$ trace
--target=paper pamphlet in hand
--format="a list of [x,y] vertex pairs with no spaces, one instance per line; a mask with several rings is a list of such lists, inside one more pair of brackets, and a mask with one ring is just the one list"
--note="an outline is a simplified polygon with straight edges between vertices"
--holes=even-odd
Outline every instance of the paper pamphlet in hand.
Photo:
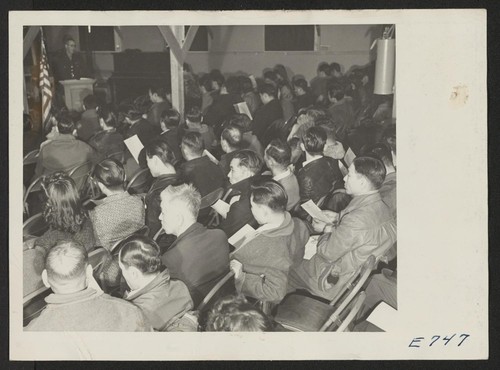
[[311,200],[310,200],[300,205],[313,219],[316,219],[328,224],[332,224],[332,221],[327,218],[322,212],[320,208]]
[[230,205],[227,203],[219,199],[210,207],[212,208],[223,217],[226,218],[230,208]]
[[246,102],[241,102],[233,105],[236,111],[241,114],[246,114],[250,119],[254,119],[253,118],[251,114],[250,111]]
[[139,155],[144,146],[136,134],[133,136],[125,140],[124,141],[125,144],[130,152],[138,164],[139,162]]
[[314,235],[310,237],[305,246],[305,252],[303,258],[304,259],[309,260],[316,254],[317,250],[317,244],[319,237],[319,235]]
[[371,323],[384,330],[385,331],[390,331],[397,330],[398,326],[397,321],[397,310],[393,308],[386,303],[382,301],[375,308],[367,319]]
[[350,147],[349,147],[345,154],[344,159],[347,165],[350,166],[355,158],[356,158],[356,156],[353,151],[352,151]]
[[228,239],[228,242],[237,249],[242,245],[246,237],[250,235],[255,232],[254,228],[247,224],[246,224],[232,236]]
[[255,89],[257,89],[258,85],[254,75],[250,75],[248,76],[252,84],[252,87]]
[[219,162],[209,151],[205,149],[203,152],[203,155],[208,157],[213,163],[218,164]]

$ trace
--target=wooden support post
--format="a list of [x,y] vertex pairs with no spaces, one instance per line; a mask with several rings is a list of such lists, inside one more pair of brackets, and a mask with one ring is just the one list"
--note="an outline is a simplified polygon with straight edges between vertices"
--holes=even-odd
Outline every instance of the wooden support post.
[[39,30],[40,32],[40,27],[32,26],[28,29],[28,31],[26,35],[23,40],[23,59],[25,58],[32,45],[33,42],[38,34]]

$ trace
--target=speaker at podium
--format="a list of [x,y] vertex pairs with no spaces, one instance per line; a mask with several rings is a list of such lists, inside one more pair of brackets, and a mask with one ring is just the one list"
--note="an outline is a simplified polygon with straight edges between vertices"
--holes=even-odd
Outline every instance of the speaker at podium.
[[87,78],[77,79],[63,80],[58,82],[64,87],[64,100],[66,105],[69,110],[74,110],[79,112],[83,112],[83,100],[85,97],[94,93],[94,85],[96,81],[95,79]]

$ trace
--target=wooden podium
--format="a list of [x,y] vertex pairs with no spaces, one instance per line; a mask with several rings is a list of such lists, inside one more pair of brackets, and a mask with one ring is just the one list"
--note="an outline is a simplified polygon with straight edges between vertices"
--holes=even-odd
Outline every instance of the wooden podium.
[[71,110],[79,111],[79,112],[83,111],[83,99],[88,95],[93,94],[93,86],[96,81],[95,79],[86,78],[82,78],[78,80],[66,80],[60,81],[64,88],[64,92],[65,102],[68,109]]

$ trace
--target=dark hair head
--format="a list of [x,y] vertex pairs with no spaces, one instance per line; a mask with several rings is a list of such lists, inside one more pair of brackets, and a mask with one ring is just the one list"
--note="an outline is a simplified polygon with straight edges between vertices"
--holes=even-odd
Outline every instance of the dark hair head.
[[312,155],[319,155],[323,153],[324,147],[326,143],[327,137],[325,130],[321,127],[310,127],[307,131],[303,138],[304,147],[307,152]]
[[87,95],[83,100],[83,104],[85,105],[86,109],[95,109],[97,106],[97,100],[95,96],[96,95],[89,94],[91,95]]
[[277,84],[278,80],[278,76],[275,70],[269,70],[265,72],[264,73],[263,75],[264,79],[271,81],[275,84]]
[[45,260],[45,268],[47,272],[47,276],[50,281],[65,282],[84,277],[88,263],[88,255],[86,249],[78,242],[71,240],[64,240],[59,242],[48,251]]
[[188,149],[192,154],[197,155],[202,155],[204,149],[205,149],[202,135],[200,133],[196,132],[187,132],[184,136],[182,140],[182,145],[183,145],[188,148]]
[[204,75],[200,77],[198,81],[199,85],[204,87],[207,92],[212,91],[212,79],[210,75],[211,74],[204,74]]
[[254,175],[260,173],[263,163],[263,162],[259,155],[251,150],[245,149],[238,152],[234,155],[232,159],[239,159],[239,165],[245,167],[251,171]]
[[265,83],[260,86],[259,86],[258,90],[260,94],[266,94],[275,98],[277,97],[277,88],[276,86],[269,83]]
[[336,63],[337,62],[332,62],[330,65],[330,69],[332,72],[335,71],[339,73],[341,72],[341,68],[340,64]]
[[253,202],[260,205],[264,205],[268,207],[275,212],[285,212],[288,200],[287,194],[282,185],[274,180],[260,179],[251,184],[251,198]]
[[190,108],[186,115],[186,120],[193,123],[201,123],[203,116],[202,118],[202,113],[199,107],[198,106],[194,106]]
[[331,73],[329,64],[325,62],[323,62],[319,64],[317,70],[319,72],[324,72],[328,77],[330,74]]
[[79,193],[75,183],[68,175],[62,172],[56,172],[43,178],[41,184],[45,192],[47,199],[43,212],[46,223],[56,230],[67,232],[73,234],[80,231],[82,225],[86,218],[86,214],[83,208]]
[[378,143],[370,145],[365,145],[361,150],[360,155],[363,156],[370,157],[378,159],[382,161],[386,167],[393,167],[393,163],[391,149],[387,144],[383,143]]
[[180,114],[176,109],[170,108],[172,109],[167,109],[161,112],[161,116],[160,117],[162,122],[164,122],[165,126],[168,128],[174,128],[179,126],[180,118]]
[[112,110],[107,106],[102,106],[97,109],[98,117],[103,120],[107,127],[117,127],[117,120],[116,116]]
[[240,149],[242,146],[242,132],[240,128],[234,125],[229,125],[222,131],[221,135],[221,139],[225,140],[229,146],[233,149]]
[[314,124],[320,119],[321,119],[328,116],[327,115],[325,111],[321,109],[317,108],[311,108],[307,109],[305,114],[313,120]]
[[252,92],[254,89],[251,81],[249,77],[245,76],[239,76],[238,78],[242,92],[245,93]]
[[158,272],[161,266],[160,249],[156,242],[152,239],[146,236],[140,235],[133,235],[122,241],[119,255],[119,259],[121,263],[127,267],[133,266],[134,267],[144,274],[150,274]]
[[130,119],[130,120],[135,121],[141,118],[142,116],[142,112],[139,110],[133,105],[128,105],[124,107],[123,106],[123,111],[122,111],[124,115],[125,116]]
[[167,89],[163,87],[150,87],[149,92],[150,90],[151,94],[157,94],[160,98],[165,99],[166,99],[167,91]]
[[294,86],[303,89],[305,91],[307,91],[308,87],[307,81],[305,79],[301,78],[298,79],[293,82]]
[[243,295],[235,296],[230,295],[222,298],[218,300],[207,314],[206,323],[204,326],[204,331],[229,332],[265,332],[272,331],[272,322],[262,311],[256,308],[247,301]]
[[385,179],[386,174],[386,170],[384,164],[378,159],[373,158],[369,157],[358,157],[354,159],[353,164],[356,172],[364,176],[369,180],[372,185],[372,190],[378,190],[382,185]]
[[168,164],[173,165],[176,163],[176,159],[171,149],[165,141],[161,139],[155,139],[149,143],[146,147],[146,153],[147,157],[151,158],[157,156],[164,164]]
[[72,134],[75,129],[75,124],[71,117],[70,117],[69,113],[62,113],[58,119],[57,127],[60,134]]
[[232,76],[227,79],[224,84],[228,93],[231,94],[235,95],[239,95],[241,94],[241,90],[240,83],[238,77],[236,77]]
[[287,142],[291,149],[292,150],[300,149],[301,138],[295,136],[291,138],[287,141]]
[[344,88],[338,83],[330,81],[327,86],[328,94],[330,98],[334,98],[339,101],[343,99],[344,97]]
[[290,165],[291,157],[291,148],[287,143],[280,139],[275,139],[270,142],[264,153],[269,157],[272,158],[275,162],[283,167],[286,167]]
[[125,184],[126,174],[123,165],[119,161],[109,158],[111,159],[106,159],[97,164],[95,168],[93,173],[93,177],[108,188],[114,190],[123,189]]
[[209,73],[211,80],[217,82],[219,86],[222,86],[224,84],[225,80],[225,79],[221,72],[217,69],[214,69]]
[[252,122],[250,118],[245,114],[241,113],[236,114],[232,115],[228,122],[229,125],[239,127],[243,133],[246,132],[250,131]]
[[281,79],[283,81],[288,81],[288,74],[284,65],[280,64],[276,64],[274,68],[274,72],[276,73],[277,77]]
[[66,44],[70,41],[71,41],[75,42],[74,38],[71,36],[66,34],[66,35],[63,36],[63,43]]

